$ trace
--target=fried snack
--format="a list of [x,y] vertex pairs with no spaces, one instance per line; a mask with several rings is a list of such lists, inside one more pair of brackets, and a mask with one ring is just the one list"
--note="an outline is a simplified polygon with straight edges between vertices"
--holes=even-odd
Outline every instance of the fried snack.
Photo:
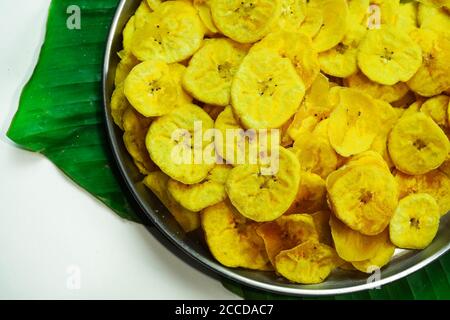
[[[391,259],[395,252],[396,247],[392,243],[389,238],[390,237],[386,235],[385,240],[376,253],[375,256],[367,260],[359,261],[352,262],[352,265],[358,270],[362,272],[370,274],[374,272],[375,270],[380,269],[389,263]],[[388,234],[386,231],[384,234]]]
[[281,29],[291,31],[297,31],[305,19],[306,18],[307,2],[306,0],[281,0],[281,14],[276,25],[275,30]]
[[429,116],[443,131],[447,133],[449,129],[448,113],[448,109],[450,104],[450,97],[443,95],[439,95],[425,101],[420,108],[421,112]]
[[180,62],[192,56],[201,46],[205,31],[203,24],[196,11],[190,3],[181,1],[167,1],[158,6],[153,13],[150,14],[150,19],[140,28],[138,27],[135,32],[132,43],[132,52],[140,61],[155,60],[160,60],[169,63]]
[[369,16],[367,21],[369,29],[377,29],[384,26],[394,26],[398,20],[398,16],[400,5],[400,0],[370,0],[370,4],[373,9],[369,13],[373,15],[374,20],[373,22],[370,16]]
[[320,72],[320,67],[317,53],[313,50],[311,39],[307,36],[300,32],[280,30],[269,34],[263,39],[252,47],[251,52],[254,52],[260,49],[268,49],[275,52],[284,58],[287,58],[291,61],[304,84],[306,89],[310,87]]
[[397,123],[393,129],[389,137],[388,144],[389,153],[397,169],[405,173],[415,175],[424,174],[438,168],[447,158],[450,148],[450,144],[448,138],[439,126],[429,117],[422,113],[418,112],[407,116],[403,116]]
[[123,131],[123,116],[126,110],[132,108],[127,99],[125,96],[124,91],[123,83],[118,85],[117,85],[112,95],[111,100],[110,107],[111,105],[111,113],[113,120],[117,126],[119,126]]
[[268,49],[260,49],[253,52],[249,53],[242,63],[234,78],[231,91],[233,111],[240,121],[246,128],[259,129],[270,129],[279,128],[292,117],[297,110],[305,94],[305,87],[291,62],[288,58],[284,58]]
[[[206,112],[198,106],[191,104],[186,104],[177,108],[169,114],[155,120],[150,127],[149,131],[146,138],[146,145],[152,159],[159,168],[173,179],[186,184],[196,184],[203,181],[214,167],[214,163],[204,158],[211,143],[202,138],[199,143],[194,142],[194,137],[201,134],[200,130],[208,130],[213,128],[214,124],[212,120]],[[199,155],[201,159],[197,159]]]
[[423,63],[415,74],[407,83],[410,89],[421,96],[430,97],[440,94],[450,88],[450,65],[448,62],[450,58],[450,35],[445,33],[438,33],[431,30],[423,29],[418,29],[411,33],[411,37],[419,44],[422,50]]
[[132,108],[128,108],[123,115],[123,126],[124,134],[123,138],[125,146],[128,152],[132,157],[141,174],[147,175],[151,172],[155,171],[158,169],[151,159],[145,145],[145,138],[151,123],[153,119],[146,118],[139,114]]
[[201,215],[201,224],[204,231],[207,244],[214,257],[222,264],[226,266],[235,268],[240,267],[257,270],[271,270],[270,262],[266,254],[263,240],[256,233],[257,224],[246,219],[242,216],[237,211],[230,203],[226,201],[205,209]]
[[336,46],[344,37],[346,33],[348,24],[348,16],[349,14],[347,2],[344,0],[317,0],[313,1],[314,5],[322,10],[323,22],[318,34],[313,38],[313,47],[318,52],[324,52]]
[[308,1],[306,7],[306,17],[300,27],[299,31],[303,33],[311,38],[313,38],[317,35],[323,24],[324,19],[322,10],[316,3],[312,1]]
[[226,106],[230,104],[231,86],[234,76],[242,61],[246,55],[247,51],[245,47],[227,39],[210,39],[205,41],[202,47],[192,58],[183,79],[183,87],[198,100],[205,103],[220,106]]
[[132,41],[136,27],[135,26],[135,16],[132,16],[127,23],[123,31],[123,49],[128,52],[132,51],[131,50],[132,45]]
[[326,195],[327,193],[325,182],[321,177],[313,173],[307,172],[301,172],[300,179],[300,184],[298,188],[297,196],[291,206],[287,211],[286,214],[303,213],[307,213],[311,214],[321,210],[327,209]]
[[[144,0],[144,2],[146,1],[150,9],[154,11],[155,10],[156,10],[158,6],[167,1],[169,0]],[[187,3],[191,3],[193,1],[191,0],[176,0],[179,1],[183,1]],[[205,1],[207,0],[202,0]]]
[[327,245],[332,246],[333,241],[332,239],[331,232],[331,228],[329,223],[331,216],[331,214],[329,210],[323,210],[312,214],[311,216],[313,219],[319,239],[319,242]]
[[334,250],[328,246],[315,241],[307,241],[292,249],[283,251],[276,256],[275,268],[277,272],[292,282],[304,284],[315,284],[323,282],[329,276],[331,272],[336,266],[336,262],[338,259]]
[[446,32],[446,33],[450,32],[450,15],[448,11],[443,8],[438,8],[438,7],[421,4],[419,4],[417,20],[421,29],[427,29],[438,32]]
[[178,204],[170,195],[167,190],[167,184],[170,178],[166,175],[160,171],[156,171],[150,173],[144,180],[144,184],[157,196],[162,203],[169,211],[173,215],[175,219],[180,225],[185,232],[190,232],[195,230],[199,228],[200,224],[200,219],[199,214],[189,211]]
[[395,172],[395,178],[399,186],[400,198],[403,198],[411,194],[420,193],[425,193],[429,194],[435,198],[440,208],[441,217],[450,211],[450,177],[440,170],[435,170],[426,174],[413,176],[407,175],[400,172]]
[[203,182],[193,185],[186,185],[173,179],[169,180],[168,186],[168,190],[172,197],[185,208],[194,212],[199,212],[204,209],[224,201],[227,197],[225,190],[225,183],[228,177],[231,168],[224,165],[216,165],[210,172]]
[[264,241],[267,254],[273,266],[275,266],[275,258],[281,251],[289,249],[309,240],[318,240],[319,236],[316,230],[315,224],[311,215],[303,214],[292,214],[294,215],[283,216],[272,222],[267,222],[260,225],[257,229],[257,233]]
[[380,29],[369,30],[359,46],[358,61],[359,68],[370,80],[385,85],[394,85],[400,81],[404,82],[410,80],[420,68],[422,63],[422,51],[419,45],[415,42],[406,34],[395,28],[386,26]]
[[281,14],[281,0],[214,0],[211,4],[211,9],[213,20],[215,24],[222,34],[240,43],[254,43],[261,39],[270,32],[273,26],[278,20]]
[[196,9],[200,18],[207,30],[207,33],[212,35],[218,33],[219,31],[214,23],[214,22],[212,18],[211,8],[210,8],[212,0],[193,0],[193,5]]
[[398,201],[398,189],[397,184],[388,167],[382,158],[374,152],[356,157],[344,166],[328,176],[327,181],[328,200],[331,208],[335,215],[348,226],[354,230],[370,236],[379,234],[387,227],[397,205]]
[[351,229],[334,216],[331,216],[330,222],[331,232],[335,249],[340,258],[346,261],[350,262],[365,261],[374,258],[388,237],[387,229],[375,236],[368,236]]
[[142,28],[151,18],[151,14],[153,11],[149,6],[149,4],[144,0],[140,2],[140,4],[134,15],[135,19],[135,29],[140,28]]
[[400,3],[396,25],[397,28],[401,30],[405,33],[408,34],[413,31],[418,27],[417,23],[418,15],[418,4],[413,1],[405,3]]
[[282,147],[279,147],[279,159],[278,168],[272,168],[274,175],[262,175],[263,165],[241,165],[234,168],[229,175],[226,185],[226,191],[231,201],[241,214],[250,219],[258,222],[273,221],[287,211],[295,199],[300,181],[300,165],[294,154]]
[[123,50],[118,53],[119,58],[121,59],[116,68],[115,81],[115,85],[116,87],[123,83],[128,75],[135,66],[139,64],[139,61],[128,51]]
[[450,9],[450,1],[448,0],[416,0],[419,2],[428,6],[432,6],[441,8]]
[[435,237],[439,227],[440,214],[439,213],[439,207],[435,199],[431,196],[425,193],[418,193],[406,197],[401,200],[390,223],[389,231],[391,240],[397,247],[408,249],[423,249],[429,245]]

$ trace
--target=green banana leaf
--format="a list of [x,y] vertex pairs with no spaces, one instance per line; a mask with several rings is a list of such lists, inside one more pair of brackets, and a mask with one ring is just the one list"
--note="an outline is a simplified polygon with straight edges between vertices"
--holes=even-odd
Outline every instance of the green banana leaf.
[[[75,182],[106,205],[123,218],[139,222],[138,216],[132,208],[133,204],[126,195],[120,175],[116,170],[116,165],[109,147],[103,116],[101,79],[104,49],[110,25],[119,0],[52,0],[50,8],[45,42],[42,48],[38,64],[30,80],[23,90],[19,107],[7,134],[9,138],[25,149],[43,154]],[[336,299],[450,299],[450,255],[447,254],[438,261],[405,279],[386,286],[381,289],[328,298]],[[263,292],[245,287],[227,280],[223,280],[224,287],[247,299],[294,299]],[[72,30],[67,27],[68,7],[77,5],[81,10],[81,28]]]

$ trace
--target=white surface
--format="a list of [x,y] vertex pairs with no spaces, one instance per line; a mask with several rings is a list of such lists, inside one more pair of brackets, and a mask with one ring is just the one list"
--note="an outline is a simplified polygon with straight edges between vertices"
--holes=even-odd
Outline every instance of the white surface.
[[[236,298],[219,283],[186,264],[167,250],[141,226],[121,220],[108,209],[72,183],[47,160],[41,156],[17,149],[4,135],[17,106],[20,92],[33,70],[44,34],[47,11],[50,0],[24,0],[4,1],[0,2],[0,36],[2,43],[0,54],[0,203],[0,298],[5,299],[91,299],[231,299]],[[76,275],[70,266],[80,268],[81,289],[74,290]]]

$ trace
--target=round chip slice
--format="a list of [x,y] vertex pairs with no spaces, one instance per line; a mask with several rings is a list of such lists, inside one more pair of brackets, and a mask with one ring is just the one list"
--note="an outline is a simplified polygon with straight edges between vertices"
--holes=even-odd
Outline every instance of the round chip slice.
[[422,113],[418,112],[407,116],[403,116],[394,127],[389,137],[388,144],[389,153],[397,169],[405,173],[416,175],[424,174],[438,168],[447,158],[450,148],[450,144],[448,138],[439,126],[429,117]]
[[280,29],[292,31],[297,31],[302,23],[306,17],[306,0],[281,0],[281,14],[275,29],[277,30]]
[[310,87],[317,77],[320,71],[320,67],[317,53],[315,51],[312,47],[311,39],[307,36],[300,32],[292,31],[286,31],[280,30],[269,34],[262,40],[251,48],[251,52],[254,52],[260,49],[269,49],[275,52],[284,58],[287,58],[291,61],[300,77],[305,85],[306,89]]
[[212,169],[204,181],[198,184],[192,185],[187,185],[171,179],[168,184],[168,190],[175,200],[187,209],[194,212],[198,212],[208,207],[219,203],[225,200],[227,196],[225,190],[225,183],[231,168],[224,165],[218,165]]
[[370,5],[368,14],[367,27],[370,29],[378,29],[384,26],[394,26],[397,22],[400,5],[400,0],[370,0]]
[[278,151],[278,157],[274,152],[271,156],[272,160],[278,161],[277,168],[271,167],[273,175],[262,175],[262,165],[241,165],[234,168],[230,174],[226,184],[226,190],[231,201],[241,214],[250,219],[258,222],[273,221],[287,211],[295,199],[300,181],[300,166],[298,160],[292,152],[280,147]]
[[215,34],[219,32],[213,21],[212,16],[210,5],[212,1],[213,0],[193,0],[193,4],[195,8],[196,8],[200,18],[210,34]]
[[235,114],[246,128],[259,129],[272,129],[279,128],[292,117],[300,105],[305,93],[305,87],[290,60],[279,55],[267,49],[260,49],[253,52],[249,53],[242,63],[233,81],[231,94],[232,96],[232,105]]
[[132,43],[132,52],[140,61],[153,60],[161,60],[167,63],[181,62],[194,54],[201,46],[205,31],[205,29],[196,11],[191,4],[181,1],[167,1],[158,6],[149,19],[142,28],[137,28],[134,35]]
[[321,177],[315,174],[307,172],[302,172],[300,178],[300,183],[298,191],[296,198],[286,213],[287,214],[303,213],[307,213],[311,214],[317,212],[321,210],[327,209],[326,194],[327,194],[325,182]]
[[127,23],[123,31],[123,49],[126,51],[131,51],[132,41],[136,27],[135,26],[135,16],[132,16]]
[[123,131],[123,116],[124,114],[127,109],[132,108],[127,99],[125,96],[124,92],[123,83],[116,86],[116,87],[112,95],[111,100],[110,107],[111,105],[111,114],[114,121],[116,125],[120,127]]
[[374,257],[370,259],[362,261],[352,262],[352,265],[358,270],[362,272],[370,274],[388,264],[391,260],[391,259],[395,252],[396,247],[392,243],[388,237],[386,237],[385,241],[380,247]]
[[121,60],[118,64],[116,68],[115,81],[115,85],[116,87],[123,83],[133,68],[140,63],[132,54],[128,51],[123,50],[118,53],[118,57],[119,56]]
[[270,263],[266,253],[263,240],[256,233],[257,224],[248,220],[241,216],[233,206],[228,202],[222,202],[214,206],[205,209],[201,215],[201,222],[205,235],[206,241],[211,252],[218,261],[225,266],[234,268],[241,267],[257,270],[271,270]]
[[316,36],[323,24],[323,11],[311,1],[308,1],[306,8],[306,15],[305,19],[301,25],[299,31],[312,38]]
[[443,95],[439,95],[425,101],[420,108],[420,112],[424,113],[433,119],[444,131],[445,132],[449,130],[448,113],[448,108],[450,104],[450,97]]
[[335,267],[338,259],[334,250],[328,246],[315,241],[308,241],[292,249],[283,251],[277,255],[276,259],[275,268],[277,272],[292,282],[304,284],[316,284],[325,281]]
[[439,227],[440,216],[438,205],[433,197],[427,194],[423,193],[410,195],[402,199],[399,204],[391,221],[389,229],[391,241],[398,247],[406,249],[424,249],[430,244],[436,235]]
[[226,106],[230,104],[231,86],[233,78],[242,61],[246,55],[247,51],[243,46],[226,39],[212,39],[204,41],[204,45],[192,58],[183,79],[183,86],[189,92],[198,100],[208,104],[222,106]]
[[125,95],[131,104],[138,112],[147,117],[155,117],[164,115],[169,113],[179,104],[180,85],[170,74],[171,69],[168,65],[161,61],[152,61],[144,62],[134,67],[128,76],[125,81],[124,88]]
[[214,23],[221,32],[228,37],[240,43],[253,43],[261,39],[269,33],[275,22],[279,19],[281,12],[281,0],[214,0],[211,4],[211,10]]
[[426,5],[422,4],[419,4],[418,12],[417,17],[418,22],[421,29],[427,29],[432,30],[438,32],[450,32],[450,14],[447,10],[433,6]]
[[196,105],[186,104],[177,108],[170,113],[154,121],[150,127],[146,140],[146,145],[152,159],[161,169],[165,173],[173,179],[186,184],[194,184],[199,183],[207,177],[210,171],[214,168],[215,164],[204,158],[206,152],[209,148],[210,142],[203,138],[202,133],[213,128],[213,121],[205,111]]
[[369,30],[359,46],[358,60],[358,64],[362,72],[371,80],[384,85],[394,85],[400,81],[407,81],[411,79],[420,67],[422,62],[422,51],[419,45],[413,41],[410,37],[399,30],[391,27],[384,27],[380,29]]
[[328,200],[332,210],[338,218],[351,228],[366,235],[376,235],[382,232],[388,224],[393,214],[398,202],[398,188],[395,180],[385,163],[381,158],[378,162],[349,165],[342,168],[331,174],[327,179]]
[[404,32],[408,34],[413,31],[418,27],[417,22],[418,6],[416,2],[412,1],[405,3],[400,3],[398,14],[398,18],[396,23],[396,27]]
[[140,4],[134,15],[135,19],[135,29],[142,28],[151,18],[151,14],[153,11],[149,6],[147,2],[143,0]]

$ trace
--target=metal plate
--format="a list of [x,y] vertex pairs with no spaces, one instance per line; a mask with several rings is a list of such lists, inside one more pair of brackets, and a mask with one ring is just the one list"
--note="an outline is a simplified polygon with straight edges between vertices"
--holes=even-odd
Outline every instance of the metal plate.
[[106,120],[108,132],[113,152],[117,160],[118,166],[131,193],[144,212],[146,219],[151,222],[170,240],[183,252],[187,254],[193,259],[222,276],[252,287],[280,294],[300,296],[317,296],[343,294],[374,288],[394,281],[404,277],[424,267],[441,256],[450,249],[450,232],[444,232],[450,229],[450,219],[449,214],[442,219],[439,232],[433,243],[423,251],[415,251],[397,250],[392,262],[386,267],[382,269],[378,280],[372,281],[365,275],[358,272],[337,270],[331,275],[325,283],[314,285],[299,285],[290,283],[271,272],[261,272],[239,269],[231,269],[223,266],[216,262],[203,242],[200,234],[185,235],[167,210],[152,193],[147,190],[141,182],[143,178],[138,172],[125,149],[122,139],[122,133],[114,124],[110,115],[110,100],[114,87],[114,77],[117,64],[119,60],[116,53],[122,49],[122,31],[129,18],[135,11],[141,0],[122,0],[119,6],[111,28],[105,55],[103,88]]

